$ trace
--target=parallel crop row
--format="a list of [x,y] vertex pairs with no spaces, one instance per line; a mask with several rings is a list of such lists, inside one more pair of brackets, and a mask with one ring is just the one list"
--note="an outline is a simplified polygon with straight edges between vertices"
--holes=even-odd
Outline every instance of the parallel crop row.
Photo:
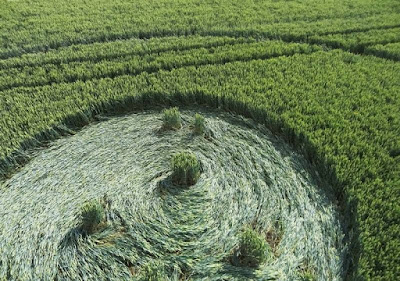
[[308,41],[311,36],[319,36],[340,34],[346,35],[355,32],[365,32],[371,30],[381,30],[399,27],[400,23],[398,13],[392,13],[390,14],[386,14],[384,17],[375,15],[363,18],[358,17],[346,19],[337,18],[329,19],[323,19],[316,21],[299,21],[295,23],[280,23],[268,24],[260,23],[249,28],[245,28],[237,29],[218,26],[215,26],[204,32],[200,33],[201,35],[216,36],[247,37],[275,39],[279,38],[287,41]]
[[372,0],[348,1],[344,0],[334,1],[324,1],[316,0],[299,2],[295,1],[248,1],[234,2],[227,0],[217,0],[211,6],[208,2],[200,3],[194,0],[182,0],[174,1],[168,0],[158,1],[157,4],[138,1],[99,1],[98,5],[91,4],[89,9],[79,1],[74,0],[67,5],[56,1],[42,6],[40,2],[28,4],[24,1],[8,1],[2,4],[0,15],[2,22],[0,42],[0,58],[19,56],[27,52],[41,52],[65,46],[132,38],[144,38],[174,36],[185,36],[194,34],[207,35],[226,33],[232,33],[238,36],[248,35],[272,38],[281,37],[286,38],[303,38],[309,35],[343,32],[365,28],[375,28],[399,25],[398,13],[400,8],[396,0],[383,0],[378,3]]
[[400,27],[382,30],[380,29],[363,32],[358,32],[347,34],[333,34],[321,36],[314,36],[310,37],[310,42],[321,44],[325,44],[331,47],[338,48],[359,52],[363,52],[365,47],[369,45],[382,44],[397,42],[400,42]]
[[400,61],[400,42],[396,43],[391,43],[384,45],[380,44],[372,46],[366,48],[366,53],[369,54],[381,57],[395,60]]
[[176,37],[154,38],[148,40],[134,39],[100,43],[74,45],[44,52],[28,54],[4,60],[0,60],[0,69],[19,68],[29,66],[37,66],[47,64],[64,64],[72,62],[79,62],[90,61],[95,62],[107,59],[120,59],[125,56],[140,56],[155,53],[171,51],[180,51],[198,48],[210,48],[230,44],[234,44],[256,42],[252,39],[223,37],[214,37],[189,36],[185,37]]
[[[170,70],[174,68],[191,65],[218,64],[241,60],[264,59],[277,56],[286,55],[292,55],[296,53],[310,53],[322,49],[318,47],[306,44],[290,43],[286,43],[279,41],[262,41],[264,42],[247,43],[195,49],[180,51],[166,51],[157,56],[152,53],[148,54],[120,57],[110,60],[101,60],[97,62],[88,61],[63,64],[47,64],[43,66],[25,67],[21,69],[15,68],[0,71],[0,90],[4,90],[9,88],[23,86],[40,86],[53,83],[72,82],[79,80],[85,81],[96,78],[109,77],[114,77],[126,74],[132,75],[136,75],[142,72],[154,72],[162,69],[166,70]],[[146,48],[145,44],[142,48]]]

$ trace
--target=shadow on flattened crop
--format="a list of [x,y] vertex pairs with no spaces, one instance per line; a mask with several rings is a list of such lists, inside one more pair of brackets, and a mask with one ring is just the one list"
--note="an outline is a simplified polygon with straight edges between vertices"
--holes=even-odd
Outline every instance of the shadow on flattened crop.
[[75,227],[67,232],[62,240],[60,241],[59,246],[59,251],[67,248],[73,246],[77,246],[79,238],[80,239],[82,239],[83,236],[86,236],[82,231],[80,227]]
[[178,196],[188,191],[191,187],[176,185],[178,184],[173,183],[172,176],[173,175],[170,175],[165,178],[159,181],[158,184],[156,191],[161,198],[165,198],[165,196]]

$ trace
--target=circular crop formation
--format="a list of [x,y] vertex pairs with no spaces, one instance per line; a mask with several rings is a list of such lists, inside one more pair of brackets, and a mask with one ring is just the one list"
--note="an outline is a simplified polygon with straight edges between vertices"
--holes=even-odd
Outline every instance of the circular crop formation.
[[39,151],[31,161],[1,186],[0,205],[4,206],[0,212],[0,279],[13,280],[340,280],[344,277],[343,266],[346,250],[340,216],[336,208],[330,186],[324,182],[306,161],[264,127],[246,119],[214,111],[171,108],[163,111],[150,111],[116,117],[89,126],[72,136],[57,140],[49,148]]

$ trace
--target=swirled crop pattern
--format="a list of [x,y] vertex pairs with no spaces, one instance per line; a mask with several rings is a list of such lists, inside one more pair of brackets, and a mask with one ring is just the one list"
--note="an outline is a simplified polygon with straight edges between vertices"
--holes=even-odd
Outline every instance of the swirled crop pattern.
[[[40,151],[27,165],[3,184],[0,200],[0,238],[0,279],[21,280],[135,280],[143,278],[143,268],[156,262],[166,280],[292,280],[300,277],[305,268],[311,269],[319,280],[341,280],[344,273],[342,267],[346,253],[340,219],[329,186],[323,182],[307,163],[280,139],[274,136],[265,128],[247,120],[227,114],[201,110],[206,119],[206,136],[194,135],[191,127],[196,111],[185,109],[182,113],[183,127],[179,130],[160,130],[162,123],[162,113],[151,111],[117,117],[88,126],[75,135],[58,140],[47,149]],[[257,269],[235,266],[231,262],[232,254],[238,245],[240,230],[250,225],[261,233],[279,232],[279,241],[273,245],[270,259]],[[179,151],[192,151],[202,164],[201,177],[195,185],[185,188],[174,186],[171,181],[170,160]],[[102,199],[105,203],[106,225],[93,235],[81,235],[79,213],[83,204],[93,199]]]

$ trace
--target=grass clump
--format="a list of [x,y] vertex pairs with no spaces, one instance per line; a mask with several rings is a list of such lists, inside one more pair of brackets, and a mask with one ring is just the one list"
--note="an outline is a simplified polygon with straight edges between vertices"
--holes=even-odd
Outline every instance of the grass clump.
[[177,107],[172,107],[174,108],[166,109],[163,112],[163,128],[166,129],[180,129],[182,125],[181,122],[181,118],[179,110]]
[[85,234],[90,234],[94,233],[102,222],[104,218],[104,209],[102,205],[99,201],[95,200],[94,200],[87,203],[82,207],[81,214],[82,230],[87,233]]
[[205,119],[201,114],[197,114],[196,112],[194,122],[194,130],[195,134],[201,135],[204,134],[205,130]]
[[183,185],[188,186],[192,185],[196,183],[200,176],[200,163],[197,158],[193,153],[189,152],[181,152],[174,155],[172,159],[172,171],[173,169],[172,179],[175,184]]
[[240,238],[240,244],[238,249],[234,255],[233,260],[233,264],[236,265],[251,267],[255,268],[266,261],[270,254],[271,250],[269,244],[265,241],[264,237],[251,228],[247,227],[242,231]]

